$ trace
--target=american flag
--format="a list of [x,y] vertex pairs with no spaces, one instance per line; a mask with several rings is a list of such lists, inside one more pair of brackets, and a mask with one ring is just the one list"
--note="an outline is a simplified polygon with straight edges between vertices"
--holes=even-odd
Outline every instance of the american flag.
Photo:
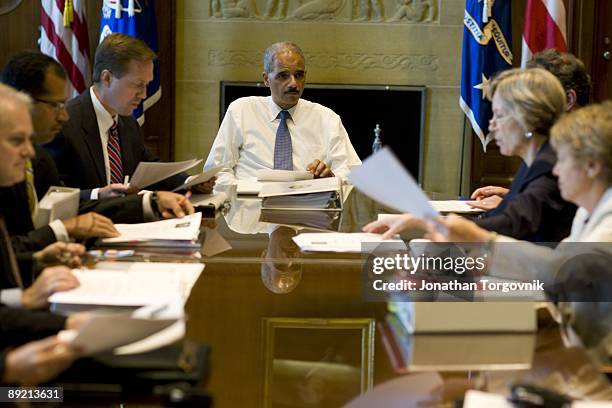
[[87,25],[85,15],[85,0],[41,0],[41,26],[40,51],[56,59],[64,68],[68,76],[72,95],[75,96],[85,91],[90,84],[91,74],[89,59],[90,54]]
[[521,66],[524,67],[534,54],[545,49],[554,48],[562,52],[567,52],[566,27],[566,15],[563,0],[527,0],[525,15],[525,22],[522,43],[522,53]]

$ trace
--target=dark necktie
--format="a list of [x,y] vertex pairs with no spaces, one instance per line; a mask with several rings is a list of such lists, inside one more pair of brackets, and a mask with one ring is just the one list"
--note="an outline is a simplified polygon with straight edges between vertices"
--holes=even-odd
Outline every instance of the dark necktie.
[[0,250],[0,254],[5,255],[8,259],[8,266],[11,271],[5,271],[14,281],[17,286],[22,289],[24,288],[23,282],[21,277],[16,259],[12,246],[11,240],[3,218],[0,216],[0,244],[3,248]]
[[274,153],[274,169],[289,170],[293,170],[292,155],[292,146],[291,137],[286,120],[290,116],[288,111],[282,110],[279,114],[280,119],[278,128],[276,134]]
[[123,183],[123,171],[121,157],[121,151],[120,147],[118,129],[118,125],[116,121],[114,121],[113,124],[109,130],[108,147],[108,152],[110,172],[110,179],[111,183]]

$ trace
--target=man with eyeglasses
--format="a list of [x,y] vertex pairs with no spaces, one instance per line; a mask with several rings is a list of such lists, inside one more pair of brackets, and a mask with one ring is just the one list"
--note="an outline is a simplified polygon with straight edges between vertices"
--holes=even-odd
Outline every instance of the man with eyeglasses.
[[[157,219],[152,203],[152,193],[99,200],[85,200],[80,203],[79,211],[82,215],[62,221],[57,220],[46,226],[34,230],[31,213],[35,212],[29,205],[36,206],[38,198],[43,196],[51,186],[62,185],[55,162],[39,144],[51,142],[69,118],[65,105],[67,77],[64,71],[57,61],[37,51],[25,51],[13,56],[0,73],[0,81],[28,94],[34,102],[31,114],[33,119],[35,156],[31,162],[31,179],[10,187],[0,188],[0,213],[6,218],[8,229],[12,236],[14,246],[23,264],[27,262],[29,257],[28,251],[36,251],[56,241],[65,241],[71,238],[81,239],[114,236],[116,232],[112,221],[126,223],[140,222]],[[166,212],[166,216],[174,215],[181,216],[194,210],[183,195],[161,191],[156,193],[156,206],[159,213]],[[111,185],[98,190],[109,191],[115,188]]]

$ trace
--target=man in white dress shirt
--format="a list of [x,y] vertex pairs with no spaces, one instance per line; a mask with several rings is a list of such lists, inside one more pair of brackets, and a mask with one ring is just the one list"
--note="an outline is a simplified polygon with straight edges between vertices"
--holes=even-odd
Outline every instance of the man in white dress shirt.
[[218,184],[229,184],[236,180],[254,177],[259,169],[309,170],[316,177],[346,176],[350,166],[361,164],[339,116],[330,109],[319,104],[300,99],[304,89],[306,73],[304,55],[298,46],[289,42],[278,42],[267,48],[264,55],[263,83],[270,88],[271,96],[266,97],[251,96],[238,99],[230,104],[204,167],[226,164],[219,176]]

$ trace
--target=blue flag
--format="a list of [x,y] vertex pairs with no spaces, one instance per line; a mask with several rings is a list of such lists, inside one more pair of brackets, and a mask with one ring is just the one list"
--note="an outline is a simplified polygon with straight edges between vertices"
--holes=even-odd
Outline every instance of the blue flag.
[[481,141],[485,150],[488,142],[488,122],[492,115],[491,105],[484,95],[488,82],[497,72],[511,68],[513,59],[511,47],[511,13],[510,0],[466,0],[464,23],[460,106],[469,119],[473,129]]
[[[157,55],[158,51],[157,28],[155,13],[155,7],[154,0],[104,0],[102,10],[101,20],[100,43],[107,36],[112,33],[122,33],[139,39],[146,43]],[[147,85],[147,97],[132,114],[142,126],[144,122],[144,111],[160,99],[161,95],[161,88],[159,70],[159,59],[154,60],[154,79]]]

